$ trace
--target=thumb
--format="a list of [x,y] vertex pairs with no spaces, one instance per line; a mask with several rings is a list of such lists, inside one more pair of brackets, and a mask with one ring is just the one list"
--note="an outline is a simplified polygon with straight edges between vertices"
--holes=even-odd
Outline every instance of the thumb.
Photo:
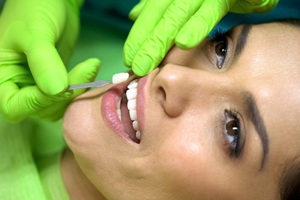
[[[101,62],[99,59],[95,58],[90,58],[81,63],[76,66],[70,71],[68,75],[69,79],[69,84],[76,84],[89,82],[94,81],[94,80],[96,77],[100,68]],[[86,91],[88,89],[76,89],[78,90],[74,90],[74,92],[72,96],[74,98]]]
[[[69,84],[73,84],[89,82],[94,80],[97,75],[98,72],[100,67],[100,60],[93,58],[85,61],[81,63],[76,66],[69,72],[68,76],[69,80]],[[70,93],[71,94],[68,98],[63,100],[59,102],[56,102],[49,106],[45,107],[39,112],[38,112],[32,117],[40,119],[45,119],[53,121],[60,119],[63,115],[65,110],[70,102],[75,98],[86,91],[88,89],[79,89],[77,90],[72,91],[68,91],[64,94]]]
[[50,42],[43,41],[41,42],[35,42],[35,44],[31,45],[29,49],[27,49],[26,53],[28,61],[29,66],[32,74],[37,84],[41,89],[44,92],[51,95],[55,95],[60,93],[65,90],[67,86],[68,80],[67,72],[64,64],[54,44]]

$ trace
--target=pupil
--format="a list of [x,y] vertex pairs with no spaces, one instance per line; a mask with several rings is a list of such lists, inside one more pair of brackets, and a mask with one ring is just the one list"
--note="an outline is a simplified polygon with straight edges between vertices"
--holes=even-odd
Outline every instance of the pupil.
[[235,136],[233,135],[237,135],[239,130],[238,125],[236,121],[232,120],[233,121],[228,122],[226,125],[227,134]]
[[226,54],[226,47],[225,42],[219,42],[216,46],[216,53],[221,56],[225,56]]

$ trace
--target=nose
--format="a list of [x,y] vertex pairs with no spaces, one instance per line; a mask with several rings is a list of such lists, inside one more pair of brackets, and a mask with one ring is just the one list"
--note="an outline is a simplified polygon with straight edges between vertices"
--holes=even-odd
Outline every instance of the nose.
[[158,93],[160,97],[159,100],[166,113],[171,117],[177,117],[181,115],[184,111],[186,109],[191,106],[205,101],[209,101],[213,96],[217,89],[215,86],[217,81],[213,79],[215,79],[212,74],[203,70],[189,68],[177,65],[168,64],[163,67],[159,73],[156,78],[156,88]]

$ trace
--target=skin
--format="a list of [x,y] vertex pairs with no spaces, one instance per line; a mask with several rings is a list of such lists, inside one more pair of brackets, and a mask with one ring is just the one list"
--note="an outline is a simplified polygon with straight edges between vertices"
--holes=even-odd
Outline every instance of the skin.
[[[279,181],[284,167],[290,164],[295,157],[299,157],[300,125],[298,121],[300,113],[300,62],[298,53],[300,48],[300,29],[282,24],[273,23],[252,26],[243,50],[238,57],[234,58],[236,45],[243,26],[234,28],[228,42],[228,52],[222,69],[217,69],[215,48],[208,38],[196,48],[186,51],[174,47],[161,64],[162,68],[155,70],[148,75],[145,87],[145,102],[139,109],[144,111],[142,136],[140,144],[128,141],[114,133],[103,120],[100,110],[103,92],[108,88],[91,90],[78,98],[72,103],[65,114],[63,130],[67,142],[74,155],[68,150],[62,163],[62,171],[69,193],[80,193],[83,187],[76,184],[85,183],[85,187],[93,190],[100,199],[123,200],[142,199],[171,200],[184,199],[231,199],[279,199]],[[232,156],[226,144],[226,127],[224,110],[232,110],[238,114],[244,144],[240,156]],[[265,149],[265,160],[262,165],[264,149],[257,129],[251,119],[248,108],[242,97],[246,90],[254,98],[268,136],[269,147]],[[72,174],[72,169],[78,171]],[[80,195],[74,195],[79,199]]]

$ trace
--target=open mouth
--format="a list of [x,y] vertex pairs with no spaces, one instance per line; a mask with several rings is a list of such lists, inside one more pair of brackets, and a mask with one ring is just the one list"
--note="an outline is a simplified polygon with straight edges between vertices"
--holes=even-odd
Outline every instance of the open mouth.
[[119,119],[122,123],[124,126],[125,131],[128,136],[132,141],[136,143],[140,143],[141,134],[139,128],[139,124],[137,118],[137,93],[138,81],[139,80],[135,79],[128,84],[127,89],[124,93],[122,97],[119,101],[117,105],[117,114]]

